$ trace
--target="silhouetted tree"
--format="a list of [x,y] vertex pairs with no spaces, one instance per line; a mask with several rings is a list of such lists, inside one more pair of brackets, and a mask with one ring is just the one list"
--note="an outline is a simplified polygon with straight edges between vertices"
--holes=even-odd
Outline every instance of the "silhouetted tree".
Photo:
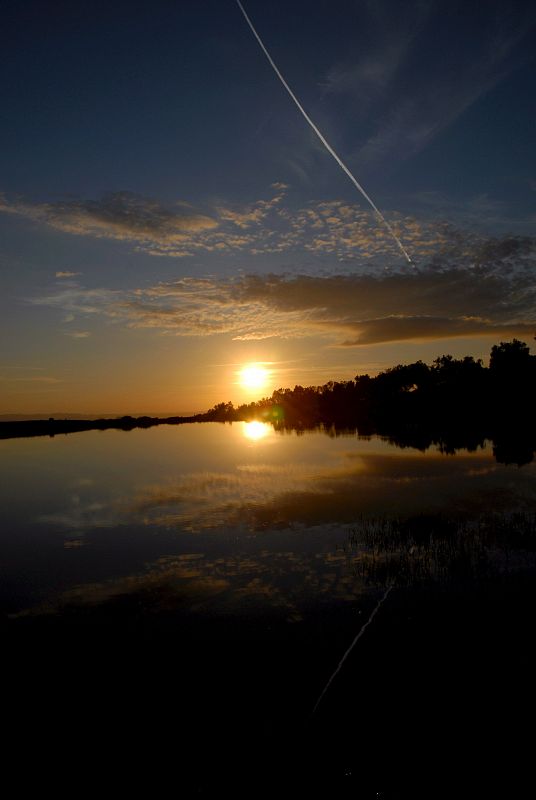
[[494,345],[491,350],[489,368],[494,375],[507,376],[518,375],[524,372],[528,369],[531,358],[529,348],[525,343],[513,338],[513,342],[502,342],[498,345]]
[[503,342],[492,347],[489,368],[490,380],[495,404],[505,419],[512,421],[529,413],[533,413],[536,388],[536,356],[530,355],[529,347],[522,341],[513,338],[513,342]]
[[[526,344],[515,339],[511,342],[502,342],[492,348],[489,368],[485,367],[482,360],[468,356],[458,359],[449,354],[438,356],[430,367],[422,361],[396,366],[383,371],[373,378],[368,375],[358,375],[351,381],[330,381],[322,386],[279,388],[268,398],[229,411],[226,404],[215,407],[212,418],[228,418],[230,412],[235,419],[263,419],[283,428],[302,429],[319,425],[336,435],[337,429],[357,428],[361,433],[381,433],[404,445],[426,449],[433,441],[443,452],[451,453],[462,447],[474,449],[483,445],[486,438],[500,437],[497,453],[504,454],[506,463],[524,463],[532,457],[534,436],[530,433],[536,396],[536,357],[531,355]],[[520,425],[526,433],[526,447],[520,448]],[[512,442],[511,453],[507,442]]]

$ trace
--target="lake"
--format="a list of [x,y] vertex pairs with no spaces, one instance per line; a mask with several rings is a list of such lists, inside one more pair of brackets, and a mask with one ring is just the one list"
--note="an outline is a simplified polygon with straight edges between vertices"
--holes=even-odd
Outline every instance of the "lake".
[[[308,781],[394,792],[413,779],[404,731],[411,717],[438,738],[456,721],[459,765],[468,759],[467,725],[491,747],[507,747],[502,734],[519,724],[514,701],[532,702],[533,655],[526,627],[532,624],[536,494],[536,465],[508,466],[496,462],[490,444],[448,455],[436,447],[423,451],[352,433],[277,431],[267,424],[239,423],[166,425],[128,432],[114,430],[0,441],[2,586],[3,625],[24,718],[31,719],[35,736],[46,738],[51,718],[61,719],[62,745],[73,759],[88,749],[87,730],[96,724],[101,742],[117,734],[154,760],[181,749],[181,783],[205,794],[229,780],[257,784],[256,796],[285,768],[304,786]],[[442,770],[445,742],[430,754],[428,733],[412,743]],[[368,626],[345,660],[314,713],[315,703],[366,621]],[[71,734],[84,745],[72,749]]]

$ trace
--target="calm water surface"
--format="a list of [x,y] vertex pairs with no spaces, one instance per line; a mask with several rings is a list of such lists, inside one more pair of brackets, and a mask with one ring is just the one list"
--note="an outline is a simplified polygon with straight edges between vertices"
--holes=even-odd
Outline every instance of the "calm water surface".
[[[525,569],[535,539],[530,520],[536,506],[536,467],[501,466],[489,447],[447,455],[436,450],[400,449],[379,438],[276,431],[265,425],[205,423],[0,441],[2,637],[6,646],[9,691],[16,712],[7,724],[13,743],[24,742],[24,771],[28,770],[28,741],[40,781],[59,783],[58,758],[100,789],[115,776],[117,793],[144,780],[151,797],[173,784],[179,796],[220,796],[224,787],[232,796],[437,797],[447,775],[491,776],[489,762],[506,764],[509,782],[529,757],[523,717],[534,707],[532,633],[535,598],[533,573]],[[506,529],[492,525],[502,560],[498,574],[457,585],[396,585],[313,713],[314,706],[342,657],[385,591],[385,583],[362,572],[364,546],[354,533],[379,520],[465,519],[464,535],[478,533],[471,558],[480,565],[478,519],[507,520]],[[518,541],[525,554],[512,553],[507,542],[519,511],[527,513]],[[485,743],[486,761],[478,761],[474,743]],[[432,554],[440,568],[444,542]],[[463,537],[449,557],[456,564]]]
[[66,604],[94,604],[137,592],[166,594],[166,602],[207,614],[276,613],[291,622],[299,622],[311,604],[339,601],[352,603],[362,588],[355,576],[355,555],[348,552],[347,541],[353,525],[365,517],[532,509],[536,498],[536,470],[533,464],[521,468],[497,464],[489,448],[447,456],[436,450],[400,449],[379,438],[364,439],[353,435],[329,436],[322,432],[277,432],[262,423],[205,423],[130,431],[93,431],[63,436],[0,441],[0,491],[2,514],[2,607],[8,614],[58,612]]

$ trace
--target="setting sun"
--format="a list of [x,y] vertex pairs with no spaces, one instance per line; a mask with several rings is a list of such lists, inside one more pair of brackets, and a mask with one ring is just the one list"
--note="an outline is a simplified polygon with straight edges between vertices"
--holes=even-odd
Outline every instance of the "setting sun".
[[239,373],[239,383],[243,388],[251,391],[264,389],[263,388],[267,385],[269,377],[269,371],[259,364],[249,364],[244,366]]

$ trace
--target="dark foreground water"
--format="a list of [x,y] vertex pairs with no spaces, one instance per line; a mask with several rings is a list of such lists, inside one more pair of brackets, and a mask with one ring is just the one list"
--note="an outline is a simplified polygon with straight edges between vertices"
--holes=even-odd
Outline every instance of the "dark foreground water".
[[[525,791],[533,750],[536,468],[498,465],[489,448],[454,455],[397,448],[377,438],[280,433],[258,423],[204,424],[0,441],[2,626],[8,676],[4,686],[12,711],[7,724],[14,760],[26,764],[18,780],[71,789],[71,794],[143,791],[159,797],[169,785],[177,796],[313,796],[319,789],[325,797],[487,796],[488,787],[504,781],[508,791]],[[390,592],[337,674],[314,714],[315,704],[340,661],[390,585]]]

